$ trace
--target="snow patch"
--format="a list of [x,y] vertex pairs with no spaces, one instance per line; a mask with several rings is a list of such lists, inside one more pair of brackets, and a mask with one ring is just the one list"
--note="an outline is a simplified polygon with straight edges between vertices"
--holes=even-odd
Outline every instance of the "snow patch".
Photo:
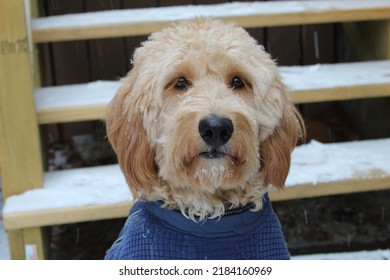
[[[10,254],[9,250],[8,237],[4,229],[4,227],[2,217],[2,213],[3,205],[2,194],[0,190],[0,260],[6,260],[10,259]],[[1,184],[0,182],[0,186],[1,188]],[[1,181],[1,177],[0,179]]]
[[[328,144],[324,144],[314,141],[296,148],[292,155],[292,162],[290,172],[286,183],[287,187],[294,187],[294,185],[324,183],[350,179],[358,179],[390,176],[390,139],[360,141]],[[4,214],[17,212],[43,210],[43,209],[75,207],[96,204],[113,204],[132,200],[132,195],[118,165],[83,168],[45,173],[44,178],[44,188],[31,190],[19,195],[9,197],[6,201],[4,209]],[[214,164],[208,169],[198,169],[195,175],[201,177],[227,175],[224,166]]]
[[57,86],[39,88],[35,90],[35,100],[37,111],[43,110],[60,108],[73,107],[93,106],[106,105],[111,101],[120,86],[120,81],[96,81],[91,83]]
[[369,251],[347,252],[336,253],[314,254],[310,255],[292,256],[292,260],[390,260],[390,250],[384,250],[378,249],[380,250]]
[[44,188],[31,190],[19,195],[9,197],[6,201],[4,209],[4,214],[16,212],[31,211],[41,210],[55,208],[62,208],[101,204],[105,205],[118,203],[132,200],[132,196],[121,171],[118,165],[103,166],[84,168],[80,168],[62,171],[55,171],[44,174]]
[[371,62],[348,63],[328,64],[321,64],[306,66],[287,66],[279,67],[280,72],[286,85],[292,90],[305,90],[329,88],[357,86],[390,83],[390,61],[373,61]]
[[[346,63],[330,64],[322,64],[307,66],[289,66],[279,67],[282,76],[284,81],[289,88],[294,91],[307,90],[313,90],[341,87],[347,87],[377,84],[390,84],[390,61],[377,61],[373,62]],[[120,87],[120,81],[96,81],[88,83],[39,88],[35,90],[35,100],[37,111],[74,107],[105,106],[110,102]],[[140,108],[141,112],[144,109]]]
[[313,184],[333,182],[342,180],[353,179],[359,179],[390,176],[390,139],[380,139],[378,140],[373,140],[339,143],[325,144],[315,141],[309,143],[295,148],[292,155],[290,172],[286,182],[287,187],[303,184]]
[[230,17],[255,15],[264,16],[277,15],[281,17],[286,14],[313,13],[317,13],[326,12],[330,10],[355,10],[371,8],[382,8],[389,4],[386,0],[378,1],[294,1],[274,3],[272,2],[249,2],[241,3],[237,2],[212,5],[194,5],[136,9],[116,10],[71,14],[32,19],[32,30],[42,30],[54,28],[66,29],[76,27],[132,24],[136,24],[148,22],[169,22],[190,19],[196,17],[216,17],[223,18]]

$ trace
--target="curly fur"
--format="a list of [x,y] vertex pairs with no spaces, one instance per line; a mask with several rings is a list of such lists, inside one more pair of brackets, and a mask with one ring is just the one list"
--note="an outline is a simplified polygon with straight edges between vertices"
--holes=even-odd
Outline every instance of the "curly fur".
[[[178,208],[185,215],[194,220],[219,217],[228,209],[251,203],[256,205],[254,211],[261,209],[263,196],[270,186],[283,188],[290,166],[290,155],[300,136],[304,136],[304,129],[301,117],[289,99],[288,93],[274,62],[261,46],[242,28],[210,19],[193,19],[152,34],[134,53],[133,68],[122,80],[122,86],[106,111],[107,136],[118,156],[118,161],[135,198],[164,201],[166,207]],[[228,142],[222,147],[225,157],[205,160],[199,153],[210,150],[199,135],[198,122],[208,115],[216,115],[229,118],[234,126],[234,132]],[[184,92],[173,87],[179,77],[185,77],[192,84]],[[230,80],[237,76],[245,81],[245,88],[236,90],[229,85]]]

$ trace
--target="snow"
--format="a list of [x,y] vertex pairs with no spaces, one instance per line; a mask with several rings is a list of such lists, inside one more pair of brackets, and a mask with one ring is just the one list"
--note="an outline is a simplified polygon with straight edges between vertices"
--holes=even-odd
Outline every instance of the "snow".
[[292,154],[291,168],[286,183],[287,188],[295,185],[324,183],[350,179],[360,179],[376,177],[385,177],[390,176],[390,139],[380,139],[378,140],[360,141],[340,143],[323,144],[316,141],[311,141],[310,143],[297,147]]
[[[296,148],[293,152],[291,170],[286,182],[287,187],[303,184],[314,184],[350,179],[380,177],[390,177],[390,139],[381,139],[379,140],[371,140],[340,143],[324,144],[314,141]],[[95,204],[113,204],[133,199],[118,165],[103,166],[75,169],[45,173],[44,178],[44,188],[31,190],[22,194],[9,197],[6,201],[3,213],[11,213],[40,210],[53,208],[74,207]]]
[[[386,250],[362,251],[356,252],[334,253],[305,255],[292,256],[292,260],[390,260],[390,249]],[[10,254],[7,236],[6,232],[5,232],[2,220],[0,219],[0,260],[6,260],[10,259]],[[2,207],[3,202],[1,198],[1,192],[0,195],[0,216],[1,218]]]
[[[82,168],[46,173],[44,177],[44,188],[31,190],[20,195],[8,197],[3,212],[8,213],[13,213],[54,208],[72,207],[93,204],[112,204],[131,200],[132,197],[118,165],[110,165],[96,167]],[[375,176],[390,176],[390,139],[381,139],[379,140],[371,140],[340,143],[324,144],[314,141],[296,148],[293,153],[291,171],[287,181],[288,188],[298,184],[327,182],[353,178],[363,178],[372,176],[372,170]],[[326,259],[338,260],[345,259],[377,260],[390,259],[390,250],[377,250],[368,252],[364,251],[360,252],[346,253],[293,256],[295,260]],[[2,220],[0,220],[0,259],[9,259],[8,243],[4,230]]]
[[105,105],[109,103],[121,84],[117,81],[96,81],[90,83],[48,87],[35,89],[36,107],[38,111],[42,110],[51,109],[71,107],[96,106],[101,105]]
[[0,219],[0,260],[5,260],[10,259],[10,255],[8,242],[8,238],[6,233],[4,229],[3,223]]
[[[284,81],[291,90],[313,90],[337,87],[350,87],[362,85],[383,84],[390,84],[390,61],[376,61],[374,62],[342,63],[336,64],[328,64],[305,66],[289,66],[279,67],[281,73]],[[36,107],[38,111],[62,108],[98,106],[103,106],[109,103],[120,86],[120,81],[95,81],[89,83],[40,88],[35,90],[35,97]]]
[[385,250],[377,249],[379,250],[368,251],[348,252],[336,253],[314,254],[310,255],[292,256],[292,260],[390,260],[390,250]]
[[348,1],[292,1],[286,2],[282,1],[278,2],[248,2],[240,3],[236,2],[212,5],[180,6],[152,8],[121,10],[116,10],[96,12],[92,12],[80,14],[72,14],[34,19],[32,21],[32,26],[33,30],[41,30],[53,28],[60,28],[64,29],[76,27],[86,27],[108,25],[137,24],[135,23],[174,21],[189,19],[195,17],[229,17],[255,15],[271,15],[276,14],[281,17],[286,14],[307,13],[312,12],[319,13],[331,10],[356,10],[370,8],[381,8],[388,7],[389,3],[385,0],[379,1],[356,1],[350,0]]
[[44,174],[44,188],[31,190],[19,195],[9,197],[6,201],[4,209],[4,213],[10,213],[57,208],[73,207],[97,204],[107,205],[132,200],[132,196],[118,165],[110,165],[106,166],[102,166],[86,168],[79,168],[70,170],[49,172]]
[[320,64],[308,66],[289,66],[279,67],[282,76],[284,81],[289,88],[293,90],[308,90],[330,88],[356,86],[378,84],[390,83],[390,61],[372,61],[370,62],[349,63],[327,64]]
[[[3,223],[2,218],[2,213],[3,205],[2,194],[0,190],[0,260],[5,260],[10,259],[10,256],[8,242],[8,238],[6,232],[5,232]],[[0,186],[1,188],[1,184]]]

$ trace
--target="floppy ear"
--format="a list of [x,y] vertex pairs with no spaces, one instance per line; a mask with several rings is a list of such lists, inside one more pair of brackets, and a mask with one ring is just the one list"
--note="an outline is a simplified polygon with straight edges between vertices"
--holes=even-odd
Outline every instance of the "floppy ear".
[[262,141],[260,145],[261,164],[263,177],[266,185],[270,184],[280,189],[284,187],[287,176],[289,171],[291,158],[291,154],[298,141],[298,138],[305,139],[305,127],[301,116],[293,104],[284,96],[283,107],[283,114],[280,123],[269,137]]
[[150,142],[144,127],[142,105],[146,102],[144,93],[139,90],[134,89],[134,85],[137,78],[137,70],[133,69],[122,81],[122,85],[118,92],[106,109],[106,126],[108,138],[117,155],[120,167],[135,198],[143,194],[148,194],[156,183],[157,179],[154,160],[155,156],[155,151],[150,146]]

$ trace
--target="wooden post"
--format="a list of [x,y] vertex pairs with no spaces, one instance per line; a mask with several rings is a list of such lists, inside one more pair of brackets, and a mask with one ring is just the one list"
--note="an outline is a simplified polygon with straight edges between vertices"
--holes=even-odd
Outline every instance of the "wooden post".
[[[42,187],[42,165],[39,134],[33,94],[33,80],[31,70],[28,41],[28,34],[26,26],[24,0],[0,0],[0,136],[0,158],[2,169],[3,195],[5,199],[10,196],[22,193],[30,189]],[[24,247],[19,244],[26,244],[25,240],[37,242],[31,245],[37,246],[40,258],[44,258],[42,247],[43,247],[40,229],[31,229],[27,231],[9,231],[9,239],[12,258],[25,259]]]

